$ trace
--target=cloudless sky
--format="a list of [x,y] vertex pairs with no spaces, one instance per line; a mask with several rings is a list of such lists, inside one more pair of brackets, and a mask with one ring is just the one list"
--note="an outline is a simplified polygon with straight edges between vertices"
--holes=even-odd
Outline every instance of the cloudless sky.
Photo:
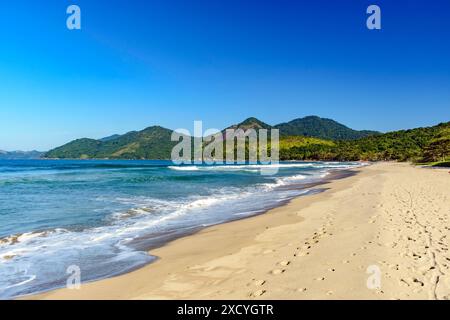
[[[192,129],[194,120],[203,120],[205,128],[223,128],[253,115],[271,125],[312,114],[334,119],[352,128],[386,131],[431,125],[450,120],[450,1],[446,0],[332,0],[278,0],[274,1],[256,0],[39,0],[13,0],[0,2],[0,150],[47,150],[80,137],[99,138],[113,134],[142,129],[157,124],[173,129],[184,128]],[[72,32],[66,28],[66,8],[72,4],[80,5],[82,15],[82,30]],[[366,28],[366,8],[371,4],[380,5],[382,13],[382,30],[371,31]]]

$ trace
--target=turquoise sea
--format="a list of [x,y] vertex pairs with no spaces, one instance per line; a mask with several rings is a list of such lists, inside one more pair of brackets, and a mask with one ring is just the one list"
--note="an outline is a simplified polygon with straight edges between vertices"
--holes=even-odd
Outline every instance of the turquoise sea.
[[169,240],[211,225],[261,213],[299,195],[317,192],[310,184],[324,179],[331,170],[342,170],[362,165],[358,163],[311,162],[294,162],[280,163],[278,173],[273,176],[265,176],[260,173],[261,165],[174,166],[170,161],[115,161],[85,160],[81,161],[57,160],[0,160],[0,298],[9,298],[65,286],[68,277],[67,268],[75,264],[81,269],[81,281],[89,281],[123,273],[149,263],[156,258],[146,251]]

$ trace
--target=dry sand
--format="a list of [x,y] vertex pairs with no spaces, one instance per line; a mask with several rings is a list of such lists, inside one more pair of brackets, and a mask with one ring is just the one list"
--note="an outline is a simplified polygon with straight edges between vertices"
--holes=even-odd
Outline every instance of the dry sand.
[[[160,257],[158,261],[133,272],[113,278],[85,284],[78,290],[62,289],[28,298],[51,299],[450,299],[450,254],[448,250],[450,231],[450,175],[447,170],[434,170],[414,167],[408,164],[381,163],[360,169],[357,175],[325,184],[326,192],[298,198],[286,205],[259,216],[207,228],[200,232],[174,241],[156,250],[151,250],[151,254]],[[382,285],[379,289],[368,287],[367,283]]]

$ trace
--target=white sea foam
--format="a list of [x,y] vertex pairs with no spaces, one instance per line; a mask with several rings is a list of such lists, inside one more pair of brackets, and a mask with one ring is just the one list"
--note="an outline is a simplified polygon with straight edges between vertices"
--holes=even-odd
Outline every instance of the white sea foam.
[[11,285],[8,286],[3,289],[8,289],[16,287],[22,286],[36,279],[36,275],[30,275],[29,278],[21,282]]
[[353,168],[357,166],[367,165],[366,164],[357,162],[353,163],[326,162],[306,162],[304,163],[288,163],[266,164],[225,165],[203,165],[199,166],[195,165],[177,166],[169,166],[168,168],[172,170],[185,171],[211,171],[244,170],[253,169],[256,173],[258,169],[281,168],[340,168],[344,169]]
[[173,170],[182,171],[198,171],[199,169],[199,167],[195,166],[169,166],[168,168]]

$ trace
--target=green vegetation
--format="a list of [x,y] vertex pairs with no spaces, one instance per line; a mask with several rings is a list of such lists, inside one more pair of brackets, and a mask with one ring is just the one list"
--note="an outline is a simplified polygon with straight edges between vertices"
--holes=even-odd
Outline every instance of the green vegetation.
[[450,167],[450,161],[446,161],[442,162],[438,161],[439,162],[419,162],[414,164],[419,165],[434,167]]
[[80,159],[94,158],[99,159],[166,159],[170,158],[171,151],[176,142],[171,142],[171,135],[172,131],[158,126],[154,126],[140,131],[133,131],[123,135],[105,139],[98,140],[90,139],[78,139],[60,147],[52,150],[45,154],[45,158]]
[[[361,160],[370,161],[391,160],[433,164],[441,166],[447,165],[450,161],[450,122],[444,123],[431,127],[397,131],[384,134],[380,134],[372,131],[357,131],[350,129],[331,120],[314,117],[306,117],[282,125],[274,126],[280,128],[280,160],[301,160],[354,161]],[[171,142],[171,130],[157,126],[153,126],[141,131],[135,131],[122,135],[115,135],[100,140],[88,139],[79,139],[45,153],[46,158],[62,158],[85,159],[89,158],[106,159],[169,159],[173,148],[178,142]],[[255,118],[250,118],[241,123],[228,128],[234,129],[271,129],[271,126]],[[301,135],[292,135],[294,124],[303,123],[303,128],[307,127],[305,123],[314,127],[313,123],[322,123],[316,128],[310,128],[309,136]],[[354,132],[365,135],[370,135],[354,140],[348,140]],[[313,137],[310,135],[331,135],[339,137],[334,139]],[[288,128],[289,135],[285,133],[283,128]],[[332,123],[329,127],[322,125]],[[248,153],[248,145],[245,152]]]
[[253,117],[251,117],[238,124],[234,125],[233,125],[225,129],[240,129],[244,130],[253,129],[257,130],[260,129],[270,129],[273,127]]
[[449,155],[450,145],[450,128],[445,128],[445,127],[437,133],[430,141],[426,147],[424,148],[424,152],[423,157],[425,161],[433,162],[440,161],[444,164]]
[[282,136],[300,136],[313,137],[331,140],[353,140],[373,135],[381,134],[379,132],[366,130],[362,131],[353,130],[333,120],[314,116],[309,116],[302,118],[296,119],[289,122],[276,125],[274,128],[279,129]]
[[326,160],[349,161],[363,160],[370,161],[390,160],[403,161],[426,162],[439,160],[444,161],[450,157],[450,121],[433,127],[421,128],[392,132],[380,135],[371,136],[352,141],[335,141],[333,145],[320,144],[316,144],[308,146],[300,145],[280,150],[280,156],[282,160]]
[[311,147],[315,145],[318,145],[326,147],[332,147],[336,145],[336,143],[330,140],[326,140],[315,138],[299,136],[282,136],[280,139],[279,144],[280,150],[288,150],[295,147],[304,147],[306,148]]
[[438,162],[433,164],[432,166],[435,167],[450,167],[450,161],[445,161],[447,162]]

